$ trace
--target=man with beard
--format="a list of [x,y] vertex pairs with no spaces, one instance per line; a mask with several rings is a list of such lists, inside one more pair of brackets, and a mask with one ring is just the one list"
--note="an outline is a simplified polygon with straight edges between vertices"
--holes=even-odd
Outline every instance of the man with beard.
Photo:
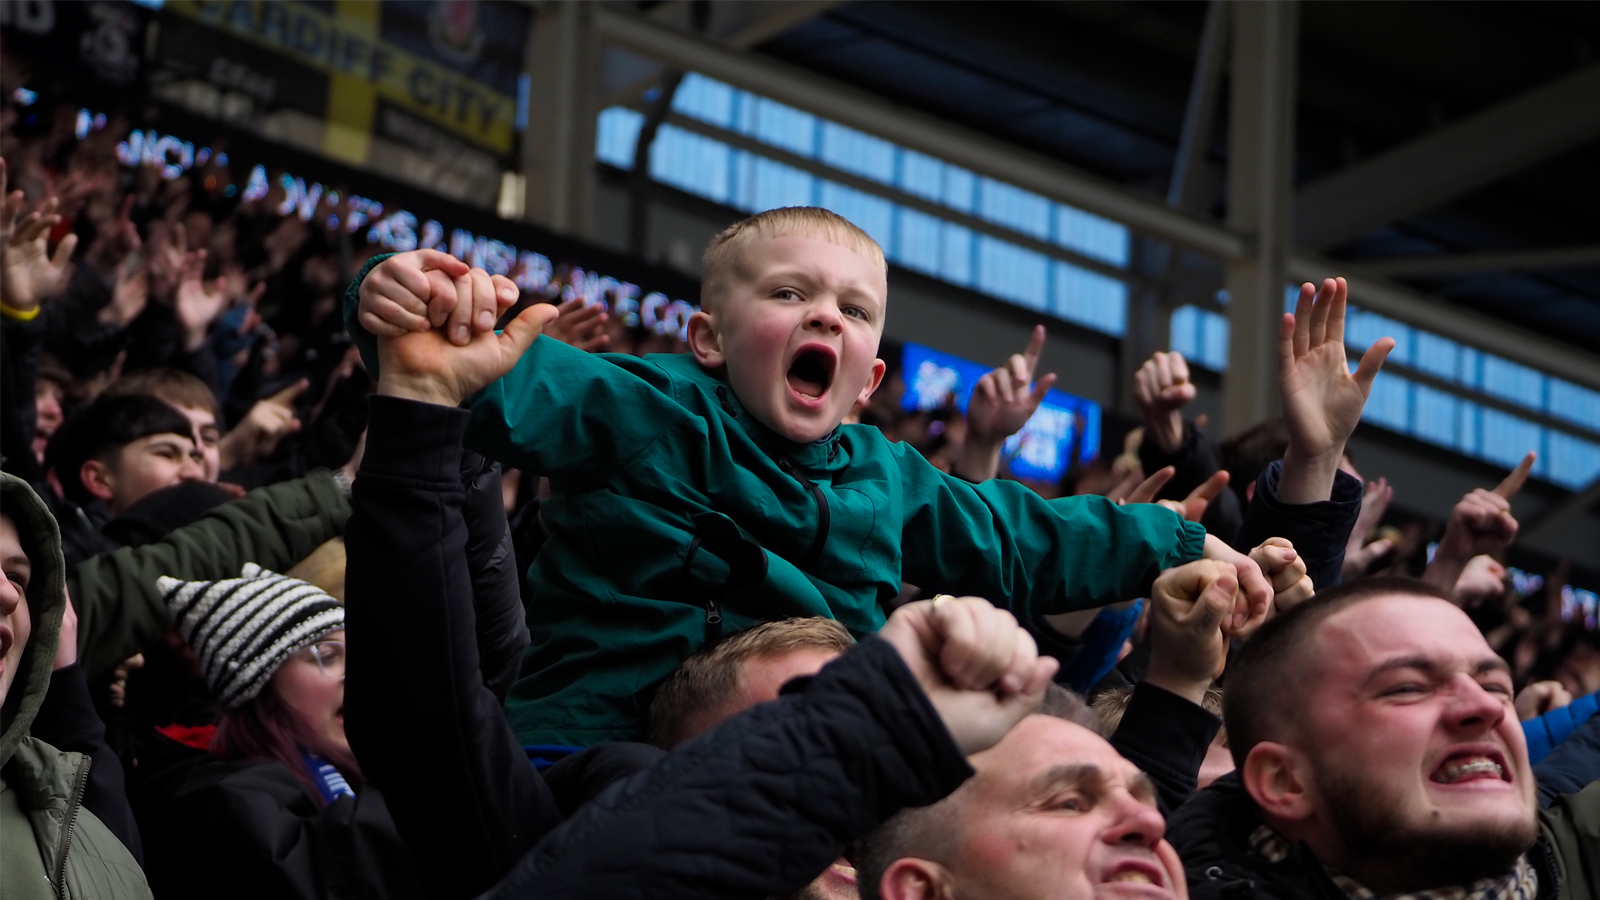
[[1175,812],[1169,828],[1196,898],[1428,898],[1434,900],[1523,900],[1594,897],[1600,861],[1600,781],[1539,811],[1523,731],[1514,713],[1511,674],[1464,613],[1433,587],[1405,579],[1372,578],[1335,588],[1267,623],[1229,666],[1223,712],[1237,769]]

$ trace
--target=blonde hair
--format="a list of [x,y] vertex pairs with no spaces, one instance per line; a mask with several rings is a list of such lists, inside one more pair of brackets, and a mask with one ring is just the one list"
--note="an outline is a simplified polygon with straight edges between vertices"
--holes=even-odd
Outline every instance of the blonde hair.
[[738,710],[730,708],[740,687],[744,664],[754,658],[782,656],[805,648],[843,653],[856,643],[847,629],[835,620],[819,617],[796,618],[764,623],[733,634],[692,654],[658,689],[649,712],[651,743],[668,749],[716,725]]
[[871,259],[887,273],[886,260],[881,246],[866,232],[840,215],[826,209],[815,207],[785,207],[764,211],[730,225],[711,240],[702,258],[701,307],[713,312],[716,301],[731,269],[744,247],[756,238],[772,238],[797,234],[816,236],[848,248]]

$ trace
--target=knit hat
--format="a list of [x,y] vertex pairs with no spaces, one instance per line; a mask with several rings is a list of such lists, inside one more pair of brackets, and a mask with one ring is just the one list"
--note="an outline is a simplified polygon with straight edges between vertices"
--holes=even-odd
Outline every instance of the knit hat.
[[163,575],[156,583],[182,637],[195,652],[201,671],[221,707],[229,710],[255,697],[287,657],[329,633],[344,627],[344,610],[331,596],[313,585],[245,563],[238,579],[187,582]]

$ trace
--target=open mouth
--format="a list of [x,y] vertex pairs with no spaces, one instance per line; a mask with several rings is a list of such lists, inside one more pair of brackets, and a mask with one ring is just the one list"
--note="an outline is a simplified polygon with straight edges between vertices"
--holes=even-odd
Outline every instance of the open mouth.
[[3,667],[3,657],[9,652],[14,642],[14,636],[12,630],[7,626],[0,626],[0,667]]
[[1509,783],[1511,779],[1504,757],[1496,750],[1469,749],[1455,752],[1445,757],[1429,776],[1430,781],[1438,784],[1453,785],[1484,781]]
[[1166,886],[1166,878],[1160,866],[1141,860],[1127,860],[1113,867],[1102,880],[1104,884],[1126,885],[1132,887],[1138,896],[1170,896]]
[[801,348],[787,372],[787,381],[790,387],[803,398],[809,400],[820,400],[827,392],[834,376],[837,360],[832,350],[819,344]]

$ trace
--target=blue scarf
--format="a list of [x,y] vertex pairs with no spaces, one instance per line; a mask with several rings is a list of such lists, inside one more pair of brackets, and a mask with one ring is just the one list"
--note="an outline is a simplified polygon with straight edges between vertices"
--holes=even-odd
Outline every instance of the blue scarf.
[[309,752],[301,749],[301,757],[313,784],[317,789],[325,804],[330,805],[342,796],[354,798],[355,794],[344,777],[332,764]]

